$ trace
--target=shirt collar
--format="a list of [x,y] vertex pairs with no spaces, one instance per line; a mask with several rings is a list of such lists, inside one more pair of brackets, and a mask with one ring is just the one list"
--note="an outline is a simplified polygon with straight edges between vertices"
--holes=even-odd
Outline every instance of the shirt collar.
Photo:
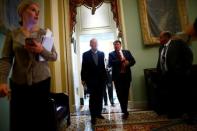
[[91,52],[95,54],[97,54],[98,50],[94,51],[91,49]]
[[116,50],[115,52],[120,52],[121,54],[122,52],[121,48],[119,51]]
[[165,45],[166,47],[169,46],[170,42],[171,44],[171,38]]

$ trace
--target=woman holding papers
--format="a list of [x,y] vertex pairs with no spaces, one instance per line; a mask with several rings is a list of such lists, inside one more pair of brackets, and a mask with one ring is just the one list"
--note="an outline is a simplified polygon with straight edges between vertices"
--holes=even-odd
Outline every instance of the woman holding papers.
[[[50,123],[50,118],[48,105],[49,101],[48,100],[50,88],[50,76],[51,78],[50,70],[48,65],[48,61],[55,61],[57,58],[57,54],[53,45],[50,50],[44,47],[42,42],[44,41],[47,31],[41,28],[37,25],[39,17],[39,5],[35,1],[23,0],[18,7],[18,14],[20,18],[20,23],[21,27],[14,30],[8,33],[5,40],[4,47],[2,53],[2,58],[0,58],[0,96],[3,97],[8,96],[10,90],[11,90],[10,113],[10,131],[39,131],[37,130],[49,131],[54,130]],[[7,82],[8,78],[11,68],[12,68],[12,72],[9,87]],[[41,56],[42,60],[39,60]],[[46,45],[48,43],[43,43]]]

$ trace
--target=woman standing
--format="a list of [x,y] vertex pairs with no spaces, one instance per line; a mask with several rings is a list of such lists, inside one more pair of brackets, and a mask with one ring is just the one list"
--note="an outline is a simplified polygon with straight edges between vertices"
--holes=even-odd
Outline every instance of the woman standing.
[[[41,131],[39,130],[47,131],[52,130],[49,118],[49,110],[48,100],[50,88],[50,76],[51,78],[50,70],[48,65],[48,61],[55,61],[57,58],[57,54],[53,46],[51,51],[46,50],[41,44],[43,36],[46,34],[46,30],[42,29],[37,25],[39,17],[39,4],[33,1],[23,0],[18,7],[18,14],[20,18],[20,23],[21,27],[16,29],[12,31],[7,34],[2,53],[2,57],[0,60],[0,96],[4,97],[8,95],[9,89],[7,82],[8,76],[12,66],[12,73],[10,81],[11,96],[10,109],[10,125],[11,131]],[[45,61],[39,61],[39,56],[43,57]]]

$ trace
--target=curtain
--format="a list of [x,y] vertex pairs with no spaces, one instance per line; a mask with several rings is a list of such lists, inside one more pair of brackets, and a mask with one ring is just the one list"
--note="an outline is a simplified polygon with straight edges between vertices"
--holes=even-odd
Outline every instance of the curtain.
[[75,30],[74,28],[77,21],[76,22],[77,8],[78,7],[82,5],[83,5],[88,8],[92,10],[92,15],[94,15],[94,14],[97,8],[98,9],[105,1],[105,3],[109,3],[111,4],[111,8],[113,15],[113,19],[115,20],[117,28],[119,29],[119,32],[121,32],[120,25],[119,10],[117,2],[117,0],[71,0],[69,1],[70,7],[70,30],[71,36],[74,30]]
[[12,29],[18,27],[19,25],[19,18],[17,12],[17,7],[20,1],[21,0],[0,0],[0,32],[3,33],[7,32],[8,29]]

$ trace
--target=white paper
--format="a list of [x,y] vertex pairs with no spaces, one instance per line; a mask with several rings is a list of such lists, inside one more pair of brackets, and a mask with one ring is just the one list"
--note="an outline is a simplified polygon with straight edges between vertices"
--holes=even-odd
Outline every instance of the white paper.
[[[47,28],[46,33],[43,37],[43,39],[42,44],[44,48],[48,51],[51,51],[53,46],[54,41],[54,37],[52,36],[52,32],[48,29]],[[39,61],[45,61],[45,59],[41,56],[39,56]]]
[[54,40],[54,38],[52,37],[45,37],[43,40],[42,44],[45,49],[49,51],[51,51],[53,46]]
[[45,37],[52,37],[52,33],[47,27]]

